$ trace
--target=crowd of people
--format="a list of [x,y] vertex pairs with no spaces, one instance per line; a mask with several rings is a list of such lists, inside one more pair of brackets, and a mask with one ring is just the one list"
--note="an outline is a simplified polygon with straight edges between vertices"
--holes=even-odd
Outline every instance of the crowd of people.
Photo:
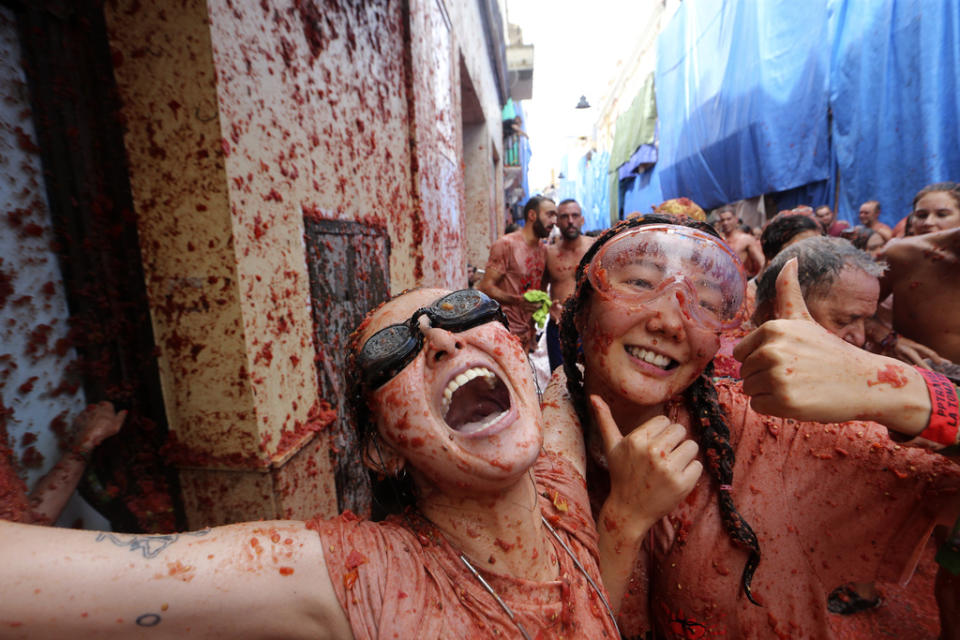
[[[524,207],[524,225],[495,242],[481,276],[464,290],[416,289],[373,309],[351,338],[346,384],[353,424],[364,443],[362,461],[383,486],[391,516],[375,523],[344,514],[333,519],[244,523],[181,535],[153,536],[74,531],[0,521],[0,627],[5,635],[29,637],[176,636],[236,637],[807,638],[878,637],[874,611],[900,604],[918,564],[936,574],[936,586],[917,598],[937,602],[930,619],[915,620],[918,609],[896,610],[901,637],[960,638],[960,556],[951,532],[960,515],[960,468],[951,457],[958,440],[959,297],[960,185],[939,182],[918,192],[908,221],[891,228],[879,222],[880,203],[867,201],[851,233],[829,207],[800,207],[777,215],[757,234],[742,228],[733,208],[720,208],[715,227],[701,208],[683,197],[627,219],[593,238],[581,233],[584,221],[578,202],[535,196]],[[546,330],[553,376],[541,398],[528,356],[537,346],[532,291],[549,291],[552,302]],[[934,531],[945,540],[934,563],[929,542]],[[855,239],[857,232],[883,240],[874,248]],[[106,411],[101,418],[118,428],[121,420]]]

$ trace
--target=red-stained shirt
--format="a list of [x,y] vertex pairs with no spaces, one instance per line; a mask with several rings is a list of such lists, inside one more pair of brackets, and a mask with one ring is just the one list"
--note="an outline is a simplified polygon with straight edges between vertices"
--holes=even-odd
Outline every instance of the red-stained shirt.
[[[456,551],[433,528],[412,514],[410,521],[425,525],[418,531],[412,531],[401,517],[378,523],[360,521],[348,514],[333,520],[315,520],[307,525],[319,532],[329,573],[340,604],[346,613],[356,640],[379,638],[414,638],[421,640],[448,638],[520,638],[519,630],[494,599],[467,570]],[[547,532],[560,566],[558,581],[533,582],[498,573],[489,565],[475,567],[518,617],[532,638],[617,638],[611,620],[595,592],[564,550]],[[535,466],[535,478],[541,495],[541,509],[596,583],[600,585],[596,529],[591,519],[584,480],[566,460],[551,454],[543,454]]]
[[902,447],[889,439],[886,428],[874,423],[819,424],[763,416],[752,411],[738,381],[718,381],[719,400],[728,417],[736,459],[732,495],[737,508],[758,536],[762,556],[751,587],[762,608],[748,602],[739,584],[748,553],[732,544],[721,523],[716,484],[704,474],[686,501],[652,529],[623,602],[620,619],[625,638],[640,635],[654,621],[663,638],[843,638],[849,625],[826,609],[827,594],[850,581],[902,581],[908,579],[939,515],[951,511],[960,489],[960,468],[941,456],[926,451]]
[[[505,275],[497,285],[511,294],[522,294],[531,289],[540,289],[543,284],[546,256],[546,246],[539,241],[533,248],[525,242],[521,230],[506,235],[494,243],[491,247],[486,268],[495,270]],[[529,345],[535,333],[534,323],[531,314],[523,311],[518,305],[501,304],[509,322],[511,332],[519,337],[525,345]]]

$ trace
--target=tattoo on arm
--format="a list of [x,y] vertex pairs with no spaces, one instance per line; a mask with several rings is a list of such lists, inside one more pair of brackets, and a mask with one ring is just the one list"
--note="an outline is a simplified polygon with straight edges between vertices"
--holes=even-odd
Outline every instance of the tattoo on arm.
[[120,537],[112,533],[97,533],[96,542],[107,541],[119,547],[124,547],[135,552],[139,550],[144,558],[151,559],[156,557],[175,542],[182,536],[198,537],[208,534],[210,530],[206,529],[198,531],[186,533],[162,535],[137,535]]
[[151,613],[145,613],[136,618],[136,622],[137,626],[146,627],[153,627],[159,625],[161,621],[161,617],[159,614]]

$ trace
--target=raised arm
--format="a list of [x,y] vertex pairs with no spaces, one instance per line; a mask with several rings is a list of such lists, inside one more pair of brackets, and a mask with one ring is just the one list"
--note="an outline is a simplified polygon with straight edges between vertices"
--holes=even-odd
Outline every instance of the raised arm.
[[325,565],[320,538],[302,523],[281,521],[239,524],[191,533],[164,535],[129,535],[31,526],[0,521],[0,624],[4,637],[53,638],[269,638],[352,638],[347,620],[336,598]]
[[865,351],[829,333],[810,318],[797,281],[795,259],[784,266],[777,280],[777,319],[765,323],[743,339],[734,350],[735,357],[742,362],[743,391],[751,397],[751,406],[758,412],[782,417],[822,422],[842,422],[850,420],[872,420],[907,436],[919,435],[930,423],[932,403],[925,379],[918,370],[895,359]]
[[76,417],[74,424],[76,433],[74,446],[55,465],[51,470],[38,481],[30,495],[30,502],[32,514],[31,523],[49,525],[56,520],[75,490],[84,471],[89,455],[101,442],[119,431],[126,416],[127,411],[115,412],[113,405],[108,402],[101,402],[88,408]]

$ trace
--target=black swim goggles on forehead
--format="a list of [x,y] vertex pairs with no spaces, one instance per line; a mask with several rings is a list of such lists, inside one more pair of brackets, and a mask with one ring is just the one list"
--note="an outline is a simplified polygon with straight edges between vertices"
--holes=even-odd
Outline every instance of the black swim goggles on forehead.
[[472,289],[465,289],[445,295],[427,307],[418,309],[406,322],[385,327],[369,338],[362,347],[357,358],[357,364],[362,372],[363,385],[367,391],[377,389],[395,376],[413,360],[423,347],[424,337],[419,325],[419,318],[424,315],[428,317],[432,327],[454,332],[461,332],[492,321],[498,321],[508,327],[506,318],[498,303],[480,291]]

